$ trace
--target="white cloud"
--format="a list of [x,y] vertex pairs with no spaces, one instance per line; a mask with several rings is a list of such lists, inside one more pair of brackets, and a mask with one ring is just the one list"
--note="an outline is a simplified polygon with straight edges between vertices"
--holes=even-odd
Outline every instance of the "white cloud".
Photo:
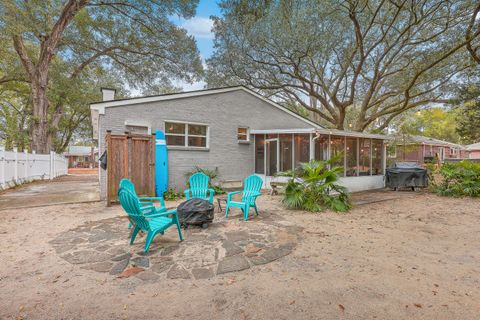
[[186,29],[188,33],[192,35],[198,39],[213,39],[214,37],[212,30],[213,26],[213,22],[211,19],[204,17],[194,17],[188,20],[184,20],[181,24],[182,27]]

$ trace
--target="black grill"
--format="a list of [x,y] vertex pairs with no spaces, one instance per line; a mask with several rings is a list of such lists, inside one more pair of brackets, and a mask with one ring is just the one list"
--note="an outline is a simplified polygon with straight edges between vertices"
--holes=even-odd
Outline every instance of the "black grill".
[[191,225],[201,226],[204,228],[208,227],[208,224],[212,222],[214,217],[214,206],[206,200],[195,198],[194,199],[188,200],[180,204],[177,209],[177,212],[180,224],[182,227],[186,228]]
[[416,163],[402,162],[396,162],[394,167],[386,169],[386,186],[392,188],[396,190],[399,188],[413,188],[411,189],[426,187],[428,186],[428,179],[427,170],[418,166]]

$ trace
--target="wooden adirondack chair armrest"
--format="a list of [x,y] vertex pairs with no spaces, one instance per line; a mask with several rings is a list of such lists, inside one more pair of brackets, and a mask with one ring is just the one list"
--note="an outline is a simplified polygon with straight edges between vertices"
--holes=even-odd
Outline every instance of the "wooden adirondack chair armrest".
[[233,191],[235,192],[231,192],[227,193],[227,202],[231,201],[233,195],[237,194],[241,194],[243,192],[241,191]]
[[186,189],[184,192],[186,199],[187,200],[191,199],[190,198],[190,194],[191,190],[190,189]]

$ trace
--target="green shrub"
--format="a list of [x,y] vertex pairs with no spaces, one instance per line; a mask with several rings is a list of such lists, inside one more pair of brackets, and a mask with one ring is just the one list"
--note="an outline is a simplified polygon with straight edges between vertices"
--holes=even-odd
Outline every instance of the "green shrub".
[[434,184],[434,191],[444,196],[454,196],[458,197],[463,196],[480,197],[480,163],[474,163],[466,160],[455,163],[444,163],[438,172],[440,176],[440,181]]
[[208,176],[209,178],[209,188],[215,189],[214,190],[216,195],[225,193],[221,186],[216,185],[215,186],[213,182],[215,181],[218,176],[218,168],[215,168],[214,170],[202,168],[198,166],[196,166],[190,171],[185,173],[187,187],[189,184],[189,180],[190,176],[196,173],[200,172]]
[[171,188],[169,188],[163,195],[164,200],[171,201],[175,201],[184,198],[184,194],[183,192],[179,192]]
[[307,163],[301,163],[300,167],[293,171],[285,172],[278,174],[284,176],[292,176],[286,187],[283,202],[288,208],[295,209],[301,209],[313,212],[319,212],[327,209],[331,209],[338,212],[347,212],[351,207],[351,203],[346,188],[338,184],[339,174],[344,170],[339,167],[335,167],[328,169],[328,165],[333,165],[337,158],[326,161],[322,161],[312,160]]

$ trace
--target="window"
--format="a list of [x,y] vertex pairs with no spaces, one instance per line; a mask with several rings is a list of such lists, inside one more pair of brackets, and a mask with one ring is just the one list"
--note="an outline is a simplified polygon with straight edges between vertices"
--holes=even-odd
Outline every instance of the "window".
[[151,134],[151,127],[150,123],[144,121],[132,120],[125,120],[125,131],[130,133],[133,134],[140,134],[144,135]]
[[362,176],[366,176],[370,175],[370,158],[371,140],[369,139],[360,138],[359,141],[360,145],[359,160],[359,175]]
[[338,159],[333,164],[333,166],[337,167],[341,167],[345,172],[344,164],[345,148],[344,144],[345,140],[345,138],[341,136],[331,136],[330,139],[330,159],[331,159],[335,157]]
[[315,160],[321,160],[323,161],[328,160],[328,136],[324,135],[322,135],[315,138]]
[[166,144],[169,146],[177,146],[188,147],[207,148],[208,127],[205,125],[189,123],[165,122],[165,126]]
[[357,163],[358,158],[357,160],[358,149],[357,138],[353,138],[347,137],[346,140],[346,176],[357,176],[357,172],[358,168]]
[[264,174],[264,167],[265,151],[264,147],[265,143],[265,138],[263,134],[261,135],[255,135],[255,173],[262,174]]
[[291,170],[292,168],[292,134],[281,134],[279,135],[280,147],[280,171],[284,171]]
[[308,134],[295,134],[294,137],[294,154],[295,168],[299,167],[300,163],[305,163],[310,161],[310,135]]
[[237,138],[238,142],[250,142],[249,131],[248,127],[238,127],[237,132]]
[[382,175],[383,173],[383,142],[380,140],[374,140],[376,139],[372,140],[372,175]]

